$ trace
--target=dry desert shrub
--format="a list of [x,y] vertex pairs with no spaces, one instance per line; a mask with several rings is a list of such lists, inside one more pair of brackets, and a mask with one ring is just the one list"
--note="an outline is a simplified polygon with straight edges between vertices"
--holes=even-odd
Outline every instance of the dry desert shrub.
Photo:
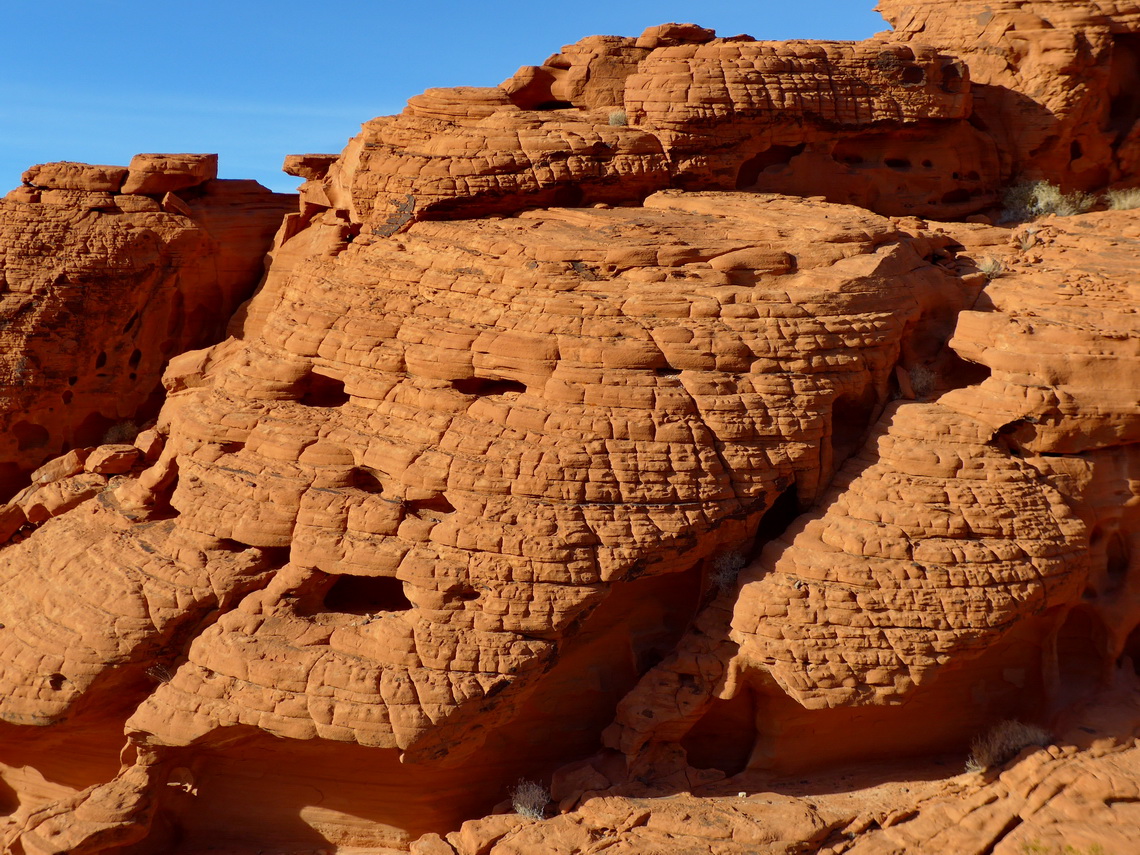
[[1060,188],[1046,181],[1020,183],[1009,188],[1003,197],[1003,210],[999,222],[1007,223],[1028,221],[1051,214],[1062,216],[1070,216],[1089,211],[1098,199],[1093,195],[1077,191],[1067,194],[1063,193]]
[[712,571],[709,578],[711,583],[715,586],[719,593],[724,593],[734,588],[740,572],[747,563],[746,558],[738,552],[728,552],[719,555],[714,559]]
[[549,792],[539,783],[521,778],[511,792],[511,802],[515,813],[526,818],[538,820],[545,818],[545,810],[550,800]]
[[128,420],[113,425],[107,429],[103,437],[103,444],[116,444],[133,442],[140,431],[139,424]]
[[908,372],[912,390],[916,398],[921,399],[926,398],[932,394],[938,385],[938,375],[934,369],[925,363],[920,362],[911,366]]
[[978,269],[991,281],[1001,276],[1004,271],[1004,265],[1001,260],[991,256],[984,259],[978,263]]
[[971,745],[971,753],[966,765],[967,772],[976,772],[1002,765],[1014,757],[1023,749],[1030,746],[1042,746],[1048,744],[1051,738],[1049,733],[1040,727],[1015,720],[1006,720],[997,724],[984,734],[974,739]]
[[1140,188],[1128,188],[1130,189],[1112,190],[1107,191],[1104,195],[1105,202],[1111,210],[1128,210],[1140,208]]
[[608,125],[618,127],[628,125],[628,117],[626,111],[623,109],[617,109],[610,112],[608,119]]

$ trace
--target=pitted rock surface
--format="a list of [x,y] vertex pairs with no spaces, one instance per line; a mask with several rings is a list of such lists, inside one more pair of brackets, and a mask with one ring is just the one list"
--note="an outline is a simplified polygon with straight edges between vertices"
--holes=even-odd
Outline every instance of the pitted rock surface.
[[[125,168],[54,162],[26,171],[25,184],[0,203],[0,377],[0,492],[5,500],[25,483],[30,470],[71,447],[98,445],[112,428],[125,434],[158,411],[161,374],[169,357],[218,340],[233,310],[250,294],[261,273],[263,255],[294,197],[274,194],[252,181],[193,179],[195,185],[177,204],[165,188],[154,197],[119,191],[129,172]],[[149,176],[186,178],[165,172],[148,156]]]
[[[0,438],[0,848],[29,855],[230,851],[475,855],[540,852],[1027,852],[1040,845],[1119,846],[1134,832],[1140,605],[1140,493],[1134,212],[1106,211],[1003,228],[1002,190],[1037,177],[1095,191],[1136,184],[1138,11],[1133,2],[929,2],[881,4],[897,31],[860,42],[763,42],[680,23],[649,28],[638,38],[590,36],[495,87],[432,88],[396,116],[371,119],[340,154],[289,155],[283,168],[304,181],[296,209],[251,182],[218,181],[212,155],[138,155],[127,168],[60,162],[32,167],[0,206],[2,248]],[[971,740],[1005,717],[1040,725],[1039,736],[959,776]]]

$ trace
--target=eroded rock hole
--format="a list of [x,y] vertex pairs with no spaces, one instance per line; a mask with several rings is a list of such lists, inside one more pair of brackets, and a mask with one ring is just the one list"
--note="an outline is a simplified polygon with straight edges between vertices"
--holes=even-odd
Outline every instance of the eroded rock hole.
[[1123,655],[1129,657],[1133,668],[1138,675],[1140,675],[1140,626],[1136,626],[1129,635],[1125,643],[1123,651]]
[[0,777],[0,816],[8,816],[16,812],[19,807],[19,798],[17,792],[6,782]]
[[774,145],[744,162],[739,169],[736,183],[737,189],[746,189],[756,185],[762,173],[768,171],[779,172],[789,165],[792,159],[804,151],[806,144],[802,143],[794,146],[786,145]]
[[574,109],[574,105],[572,102],[559,100],[547,100],[534,105],[531,109],[538,111],[545,111],[569,109]]
[[107,363],[108,357],[106,351],[100,351],[97,356],[95,364],[95,369],[100,369],[104,367]]
[[1099,619],[1090,611],[1084,608],[1075,608],[1070,612],[1058,633],[1056,642],[1059,688],[1062,701],[1086,697],[1088,693],[1097,688],[1105,672],[1105,633]]
[[926,76],[925,71],[922,67],[915,65],[908,65],[903,68],[901,76],[901,81],[903,85],[914,86],[925,84]]
[[280,546],[276,547],[256,547],[260,557],[260,566],[279,569],[285,566],[289,562],[291,555],[291,547],[287,546]]
[[718,769],[730,777],[746,770],[757,736],[756,719],[757,711],[753,692],[746,687],[742,687],[734,697],[728,700],[716,699],[706,712],[681,741],[690,765],[700,769]]
[[662,377],[677,376],[681,374],[681,370],[669,365],[666,366],[655,369],[655,374]]
[[131,369],[137,369],[141,361],[142,355],[141,350],[135,349],[131,354],[128,361],[128,364]]
[[22,421],[12,426],[12,432],[16,437],[18,445],[18,450],[23,451],[32,449],[41,448],[48,444],[50,437],[49,431],[43,426],[26,421]]
[[1140,87],[1136,87],[1136,80],[1140,78],[1140,34],[1120,34],[1113,37],[1112,57],[1109,71],[1108,92],[1110,100],[1109,130],[1114,131],[1121,135],[1126,134],[1140,117]]
[[520,394],[526,391],[526,385],[517,381],[501,379],[480,378],[476,377],[453,381],[452,385],[456,390],[465,395],[480,396],[504,395],[510,393]]
[[1128,546],[1123,536],[1118,532],[1114,532],[1108,540],[1106,548],[1106,565],[1107,573],[1110,584],[1116,587],[1122,584],[1127,573],[1130,562],[1130,558]]
[[412,604],[405,594],[402,582],[394,577],[369,577],[346,575],[340,575],[324,596],[323,603],[326,610],[337,613],[361,615],[388,612],[405,611],[412,608]]
[[964,188],[959,188],[945,193],[941,198],[941,203],[946,204],[955,204],[968,202],[972,197],[970,191]]
[[582,188],[577,185],[563,185],[556,188],[553,194],[552,206],[557,207],[577,207],[581,206],[585,198],[585,194]]
[[910,160],[906,158],[892,157],[887,157],[884,162],[887,167],[900,171],[910,169],[912,165]]
[[313,371],[303,380],[303,390],[298,402],[307,406],[327,408],[339,407],[349,402],[350,397],[345,390],[344,381]]
[[961,91],[963,87],[963,76],[961,67],[956,64],[951,64],[943,67],[942,72],[942,87],[943,91],[953,93]]
[[464,586],[449,593],[456,600],[462,602],[471,602],[479,599],[481,595],[480,592],[468,586]]
[[883,155],[883,149],[891,142],[882,135],[866,135],[866,136],[841,140],[832,148],[831,157],[835,162],[849,166],[857,166],[877,163]]
[[831,439],[832,467],[835,471],[849,457],[861,448],[868,427],[876,411],[877,403],[872,389],[868,388],[859,396],[849,395],[841,395],[833,401],[831,417]]
[[408,513],[421,517],[438,518],[456,512],[454,507],[442,494],[425,499],[405,502],[405,508]]
[[383,493],[384,489],[383,483],[375,471],[364,467],[354,467],[350,473],[350,485],[355,488],[367,493],[379,495]]
[[102,444],[103,438],[109,429],[118,423],[100,413],[90,413],[75,429],[74,434],[73,447],[89,446]]
[[219,538],[213,547],[220,551],[235,554],[242,553],[253,548],[251,545],[229,538]]
[[991,376],[991,367],[963,359],[952,351],[948,351],[941,362],[938,379],[938,388],[957,389],[979,384]]
[[781,536],[802,512],[798,495],[798,486],[794,482],[785,489],[763,516],[758,526],[750,560],[755,560],[767,543]]

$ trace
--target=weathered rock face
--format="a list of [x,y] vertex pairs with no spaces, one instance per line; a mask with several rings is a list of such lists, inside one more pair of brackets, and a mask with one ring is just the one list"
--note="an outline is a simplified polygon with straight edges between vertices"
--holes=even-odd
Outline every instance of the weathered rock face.
[[286,210],[294,204],[291,196],[271,193],[252,181],[216,181],[216,155],[139,155],[128,168],[68,163],[43,164],[26,171],[23,185],[0,202],[0,320],[0,370],[5,378],[0,396],[0,490],[6,498],[26,484],[29,471],[68,448],[97,445],[114,426],[130,441],[131,425],[154,416],[161,401],[160,376],[171,356],[216,340],[238,304],[248,296],[261,274],[263,255]]
[[[638,39],[588,38],[493,89],[429,90],[399,116],[372,120],[341,155],[293,155],[285,169],[303,180],[300,209],[284,217],[257,295],[234,312],[250,234],[264,235],[277,201],[249,186],[212,180],[212,161],[185,155],[140,156],[128,169],[52,163],[33,169],[2,211],[52,236],[67,279],[22,260],[32,312],[9,357],[16,361],[65,318],[46,311],[84,282],[90,295],[148,285],[142,304],[110,297],[77,353],[103,348],[107,365],[163,367],[164,403],[153,429],[91,449],[77,427],[50,433],[29,486],[0,508],[0,801],[5,849],[25,853],[396,850],[443,855],[546,851],[885,852],[902,843],[998,852],[1012,816],[995,798],[1029,811],[1028,789],[1050,786],[1059,813],[1032,826],[1055,839],[1073,802],[1096,795],[1098,823],[1123,823],[1136,758],[1078,735],[1134,738],[1134,662],[1140,660],[1138,395],[1134,215],[1115,211],[1009,229],[881,214],[963,215],[990,204],[1014,173],[1053,167],[1053,143],[1027,151],[1005,145],[1022,73],[972,84],[974,59],[1053,43],[1008,8],[991,50],[918,43],[925,7],[891,11],[900,32],[861,43],[763,43],[680,24],[651,28]],[[1001,785],[975,778],[934,785],[933,752],[960,763],[970,737],[1007,715],[1053,725],[1073,743],[1034,755]],[[489,813],[521,776],[542,778],[567,814],[547,822]],[[824,779],[809,801],[800,782],[843,764],[887,760],[897,781],[927,779],[917,793]],[[199,351],[171,330],[191,299],[232,337]],[[1069,33],[1130,33],[1132,13],[1097,18],[1068,3]],[[1073,718],[1071,706],[1115,681],[1119,722]],[[945,817],[973,812],[974,825],[944,836]],[[65,201],[70,219],[37,221]]]
[[[1136,446],[1126,435],[1138,403],[1112,394],[1113,385],[1138,388],[1128,273],[1112,275],[1115,255],[1134,223],[1133,214],[1107,212],[1037,226],[1010,235],[1009,272],[987,286],[975,310],[961,313],[951,347],[994,368],[990,378],[938,395],[934,403],[900,402],[888,409],[870,440],[840,471],[828,495],[767,546],[730,603],[714,603],[670,658],[649,674],[624,701],[606,743],[621,752],[652,758],[660,746],[681,742],[693,764],[732,773],[745,769],[792,769],[947,749],[1001,717],[1042,718],[1108,681],[1122,656],[1130,654],[1140,620],[1132,580],[1135,554]],[[1034,376],[1039,390],[1087,389],[1088,410],[1039,406],[1024,419],[991,412],[997,400],[1015,408],[1035,405]],[[1016,338],[981,353],[970,330],[1003,329],[1022,322],[1026,335],[1065,336],[1065,346],[1016,347]],[[728,726],[742,737],[733,747],[715,735]],[[1016,369],[1023,384],[1011,390],[1005,378]],[[663,716],[658,713],[670,697],[684,698]],[[1079,283],[1071,299],[1057,281]],[[1066,369],[1099,360],[1099,371]],[[945,381],[936,365],[930,389]],[[991,229],[974,234],[988,242]]]
[[877,8],[895,28],[895,38],[935,45],[968,65],[973,85],[975,124],[997,139],[1005,168],[1027,179],[1045,179],[1086,190],[1117,182],[1135,184],[1140,154],[1140,134],[1136,131],[1140,108],[1134,80],[1140,67],[1140,6],[1133,2],[1098,2],[1094,0],[959,2],[952,0],[912,3],[901,0],[880,0]]
[[[606,682],[626,687],[674,642],[705,591],[704,566],[715,553],[747,550],[760,516],[787,490],[810,503],[891,393],[896,363],[917,360],[910,339],[950,334],[943,320],[974,301],[983,277],[962,279],[926,260],[953,243],[943,235],[909,235],[889,221],[851,208],[737,194],[666,194],[637,209],[559,211],[477,223],[422,223],[396,241],[359,237],[339,253],[298,262],[282,283],[272,277],[246,312],[247,337],[175,359],[165,379],[171,395],[158,425],[166,444],[151,467],[126,478],[7,549],[7,569],[33,597],[54,578],[74,579],[57,617],[70,632],[24,630],[8,637],[6,720],[42,724],[79,718],[108,680],[147,691],[146,672],[160,662],[171,673],[127,724],[148,745],[212,744],[237,724],[281,736],[401,749],[406,760],[455,762],[509,722],[511,734],[533,728],[519,706],[536,693],[578,626],[627,652],[606,666]],[[495,799],[525,768],[499,751],[482,759]],[[572,711],[587,721],[574,745],[596,739],[593,704],[613,708],[612,687]],[[626,620],[603,631],[592,613],[623,601]],[[229,611],[184,648],[209,611]],[[122,617],[110,633],[99,615],[112,606]],[[451,807],[423,820],[429,829],[453,816]],[[13,598],[13,623],[31,603]],[[307,228],[340,234],[336,220]],[[781,246],[803,247],[794,259]]]
[[1003,177],[994,140],[970,126],[971,93],[967,67],[932,48],[871,40],[863,43],[759,42],[746,37],[720,39],[702,28],[674,25],[649,30],[639,39],[593,37],[568,47],[539,67],[525,67],[500,87],[434,89],[412,99],[402,115],[369,121],[321,181],[310,179],[301,194],[315,205],[340,209],[378,234],[391,234],[415,219],[509,213],[526,207],[629,201],[668,187],[691,189],[745,189],[815,195],[885,213],[955,216],[993,204]]
[[1134,275],[1137,257],[1135,244],[1140,232],[1135,216],[1127,212],[1103,212],[1074,219],[1024,227],[1016,236],[1020,252],[1011,262],[1011,275],[991,284],[979,309],[961,316],[951,346],[966,359],[990,367],[991,377],[978,386],[956,391],[944,400],[950,406],[978,418],[1025,449],[1039,453],[1070,453],[1140,441],[1136,391],[1140,382],[1140,324],[1135,309],[1140,300],[1140,285]]

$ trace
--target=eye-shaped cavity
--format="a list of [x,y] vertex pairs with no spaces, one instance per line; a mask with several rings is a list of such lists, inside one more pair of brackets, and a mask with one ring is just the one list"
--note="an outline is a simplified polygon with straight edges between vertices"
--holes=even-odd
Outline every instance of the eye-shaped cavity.
[[396,612],[405,611],[412,608],[412,604],[405,594],[402,581],[393,577],[371,577],[347,575],[340,575],[326,593],[322,602],[326,611],[335,613],[361,615],[373,615],[386,612]]
[[526,385],[514,380],[472,377],[453,381],[452,386],[462,394],[471,396],[484,397],[496,395],[519,394],[526,392]]
[[333,408],[347,404],[350,398],[346,391],[344,381],[312,370],[302,382],[302,393],[298,402],[309,407]]

